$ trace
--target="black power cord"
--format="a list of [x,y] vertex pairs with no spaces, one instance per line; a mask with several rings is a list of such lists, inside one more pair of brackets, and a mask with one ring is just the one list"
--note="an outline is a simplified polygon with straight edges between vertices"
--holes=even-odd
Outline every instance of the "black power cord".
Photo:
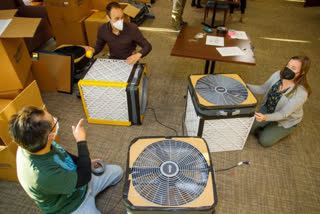
[[222,169],[218,169],[214,171],[217,172],[226,171],[239,166],[243,164],[249,165],[249,161],[242,161],[244,162],[240,162],[233,166],[226,168]]
[[173,128],[166,125],[165,125],[158,120],[156,114],[155,110],[152,108],[148,108],[145,110],[149,110],[153,111],[156,122],[165,127],[174,131],[176,135],[177,136],[178,136],[178,132]]
[[184,112],[184,114],[182,116],[182,133],[184,137],[185,135],[185,129],[184,131],[185,123],[185,116],[186,112]]

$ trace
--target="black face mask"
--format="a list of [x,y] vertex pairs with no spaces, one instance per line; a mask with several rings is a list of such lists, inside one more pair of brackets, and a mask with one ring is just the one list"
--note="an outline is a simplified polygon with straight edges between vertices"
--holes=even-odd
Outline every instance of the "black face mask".
[[294,72],[290,69],[287,67],[286,66],[283,72],[282,77],[283,79],[292,80],[295,76],[295,72]]

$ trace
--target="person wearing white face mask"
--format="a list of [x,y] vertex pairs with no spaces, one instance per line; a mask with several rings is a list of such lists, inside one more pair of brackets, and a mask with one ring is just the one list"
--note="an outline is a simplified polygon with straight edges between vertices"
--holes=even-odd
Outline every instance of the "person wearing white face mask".
[[[122,10],[120,6],[117,2],[112,2],[107,5],[106,10],[106,17],[108,22],[100,26],[98,30],[97,39],[96,44],[94,48],[90,47],[86,47],[87,50],[91,50],[95,55],[99,53],[103,49],[106,44],[109,46],[110,54],[110,58],[115,59],[119,59],[126,60],[130,64],[134,64],[138,62],[140,58],[144,57],[151,51],[152,47],[150,43],[145,39],[141,32],[136,25],[132,23],[124,22],[124,15]],[[137,46],[141,46],[141,50],[138,51],[136,50]]]
[[91,169],[91,161],[87,145],[86,136],[86,129],[82,126],[83,120],[82,118],[76,126],[72,126],[73,135],[77,143],[78,151],[78,156],[72,155],[66,151],[58,144],[55,141],[59,128],[58,120],[46,111],[33,107],[24,107],[15,115],[13,115],[9,123],[9,132],[14,141],[19,145],[16,158],[18,179],[21,185],[26,192],[38,205],[43,213],[85,213],[96,214],[100,213],[95,206],[95,196],[107,187],[116,184],[121,180],[123,173],[121,167],[114,165],[105,165],[103,174],[99,176],[92,174]]
[[284,68],[280,71],[275,72],[263,85],[255,85],[247,84],[250,90],[255,94],[263,94],[264,98],[259,112],[255,113],[255,120],[251,130],[251,133],[257,137],[260,144],[266,147],[271,146],[279,141],[293,132],[301,121],[303,116],[303,105],[307,100],[311,93],[311,89],[307,80],[307,76],[310,66],[310,59],[305,56],[293,56],[288,62]]

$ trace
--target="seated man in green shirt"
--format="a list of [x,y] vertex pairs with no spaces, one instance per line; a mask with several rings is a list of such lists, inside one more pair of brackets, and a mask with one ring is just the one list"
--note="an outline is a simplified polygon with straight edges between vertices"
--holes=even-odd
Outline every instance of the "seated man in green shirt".
[[9,131],[13,139],[19,146],[17,153],[17,172],[19,181],[23,188],[27,193],[39,206],[44,213],[100,213],[95,206],[95,196],[107,187],[116,184],[121,180],[123,173],[121,167],[114,165],[105,165],[105,171],[101,176],[97,176],[91,173],[91,162],[86,140],[86,130],[82,125],[83,119],[80,120],[76,127],[72,126],[73,135],[77,143],[78,151],[78,157],[67,152],[54,141],[58,133],[59,125],[58,120],[46,111],[33,107],[24,107],[18,114],[13,115],[9,123]]

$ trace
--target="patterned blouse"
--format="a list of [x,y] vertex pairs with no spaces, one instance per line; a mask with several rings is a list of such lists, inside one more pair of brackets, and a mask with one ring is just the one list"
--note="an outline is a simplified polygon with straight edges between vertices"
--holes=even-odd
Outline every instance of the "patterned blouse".
[[275,83],[271,88],[268,93],[268,95],[267,100],[265,105],[267,109],[267,113],[273,113],[275,110],[277,104],[282,96],[288,89],[284,90],[285,91],[278,92],[281,84],[282,84],[282,79],[281,79]]

